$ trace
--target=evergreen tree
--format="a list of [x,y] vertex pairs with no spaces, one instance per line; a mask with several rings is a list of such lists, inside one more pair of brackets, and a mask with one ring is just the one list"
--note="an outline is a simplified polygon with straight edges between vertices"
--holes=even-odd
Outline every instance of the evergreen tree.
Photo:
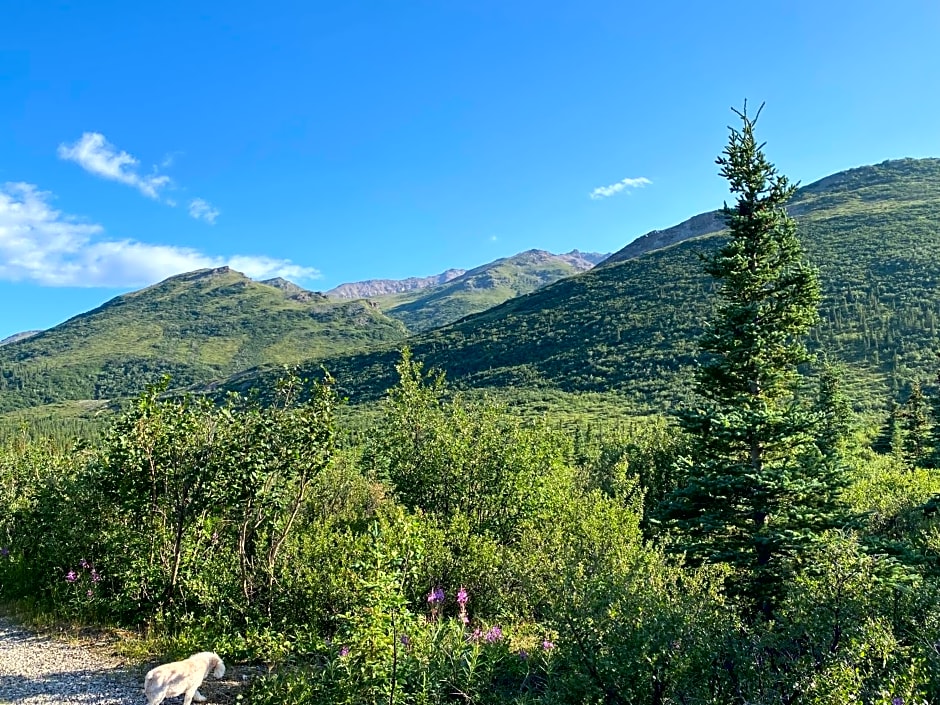
[[872,442],[872,449],[884,455],[894,455],[899,461],[903,461],[903,450],[905,442],[903,415],[902,406],[894,398],[890,402],[887,419],[877,438]]
[[902,417],[903,437],[902,456],[904,460],[911,468],[922,466],[927,461],[931,445],[931,426],[928,405],[921,386],[918,381],[912,383],[910,395],[905,403]]
[[786,559],[799,553],[814,533],[841,523],[843,508],[838,495],[845,484],[845,473],[817,447],[820,419],[797,398],[801,379],[797,366],[809,359],[803,339],[817,322],[820,291],[816,270],[806,263],[793,220],[788,217],[784,206],[796,189],[767,159],[753,132],[760,111],[753,117],[735,110],[742,122],[741,130],[730,128],[730,140],[717,162],[738,201],[723,210],[731,236],[717,252],[704,258],[706,271],[717,280],[719,301],[700,343],[702,358],[695,385],[700,405],[683,413],[681,423],[693,441],[684,465],[686,481],[663,503],[662,518],[680,534],[678,546],[692,562],[728,563],[737,568],[729,586],[754,598],[757,607],[769,615],[786,573]]
[[[929,405],[930,411],[930,420],[931,428],[929,438],[929,445],[925,462],[925,466],[929,468],[940,468],[940,370],[939,368],[935,377],[936,390],[930,397]],[[940,360],[940,352],[936,355]]]
[[819,416],[819,431],[817,437],[817,445],[825,458],[833,462],[841,462],[852,432],[853,416],[851,405],[841,390],[839,375],[831,363],[826,359],[819,376],[816,405]]

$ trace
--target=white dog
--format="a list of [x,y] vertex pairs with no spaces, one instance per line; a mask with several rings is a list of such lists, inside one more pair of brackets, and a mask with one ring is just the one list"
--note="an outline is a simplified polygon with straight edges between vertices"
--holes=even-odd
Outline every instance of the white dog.
[[215,678],[223,678],[225,671],[225,664],[215,652],[200,652],[184,660],[158,666],[149,671],[145,676],[144,689],[149,705],[160,705],[165,698],[185,695],[182,705],[191,705],[192,701],[205,702],[207,698],[201,694],[198,689],[205,677],[211,672]]

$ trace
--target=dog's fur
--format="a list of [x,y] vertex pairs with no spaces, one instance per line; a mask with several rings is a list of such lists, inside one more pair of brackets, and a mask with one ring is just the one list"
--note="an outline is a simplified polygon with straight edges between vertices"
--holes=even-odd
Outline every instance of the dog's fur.
[[185,695],[182,705],[191,705],[192,701],[203,702],[207,699],[200,693],[198,689],[205,677],[211,672],[215,678],[223,678],[225,671],[225,664],[215,652],[200,652],[184,660],[161,665],[150,670],[145,676],[144,689],[149,705],[160,705],[165,698]]

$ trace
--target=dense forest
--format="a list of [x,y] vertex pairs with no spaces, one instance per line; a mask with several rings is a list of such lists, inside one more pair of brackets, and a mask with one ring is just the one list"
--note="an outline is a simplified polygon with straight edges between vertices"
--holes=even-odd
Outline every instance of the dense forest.
[[[727,232],[689,245],[686,276],[701,279],[701,322],[681,344],[650,327],[649,349],[668,344],[695,363],[683,377],[678,411],[560,429],[548,418],[524,419],[493,397],[459,391],[412,349],[385,363],[395,380],[372,413],[357,421],[340,397],[341,370],[273,378],[254,393],[168,394],[168,379],[152,384],[97,435],[70,442],[23,427],[0,446],[0,599],[24,609],[87,623],[126,625],[159,637],[170,656],[211,648],[228,660],[264,662],[272,667],[244,695],[252,703],[387,703],[824,704],[906,705],[940,701],[940,399],[924,370],[937,367],[935,359],[891,366],[892,383],[868,392],[884,423],[857,414],[848,395],[885,364],[872,356],[905,351],[905,340],[892,340],[893,320],[927,321],[937,309],[916,303],[917,291],[894,289],[895,308],[861,320],[871,288],[846,289],[834,300],[827,273],[787,210],[796,190],[768,160],[755,136],[756,117],[744,111],[717,163],[736,201],[722,213]],[[627,373],[612,352],[570,385],[589,393],[609,375],[623,379],[676,374],[676,370],[641,357]],[[827,362],[818,342],[827,336],[856,355],[865,372]],[[597,281],[584,275],[549,287],[559,294]],[[612,328],[585,324],[578,332],[586,341]],[[906,261],[884,266],[914,268],[920,256],[914,249]],[[522,312],[526,301],[502,305]]]

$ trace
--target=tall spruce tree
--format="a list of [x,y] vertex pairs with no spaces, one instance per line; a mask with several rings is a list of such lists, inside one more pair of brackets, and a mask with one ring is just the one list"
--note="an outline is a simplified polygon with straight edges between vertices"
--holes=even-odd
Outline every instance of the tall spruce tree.
[[902,418],[903,422],[903,442],[902,457],[909,467],[914,468],[928,464],[931,448],[931,439],[932,431],[929,406],[921,385],[917,380],[911,383],[911,391],[904,405]]
[[839,497],[846,480],[834,454],[821,452],[817,439],[822,436],[821,415],[801,400],[799,365],[810,359],[802,339],[817,321],[820,289],[816,270],[805,261],[794,222],[784,208],[796,188],[767,159],[753,132],[760,111],[752,118],[744,106],[740,129],[731,128],[728,145],[716,161],[737,199],[733,208],[725,205],[724,215],[731,235],[718,251],[704,258],[706,271],[719,282],[718,305],[699,344],[702,353],[696,383],[699,406],[685,411],[679,420],[692,439],[690,452],[683,461],[685,481],[662,505],[662,519],[679,534],[678,547],[694,562],[725,562],[737,568],[728,586],[751,597],[760,610],[770,614],[786,572],[787,562],[818,532],[841,522],[843,509]]

